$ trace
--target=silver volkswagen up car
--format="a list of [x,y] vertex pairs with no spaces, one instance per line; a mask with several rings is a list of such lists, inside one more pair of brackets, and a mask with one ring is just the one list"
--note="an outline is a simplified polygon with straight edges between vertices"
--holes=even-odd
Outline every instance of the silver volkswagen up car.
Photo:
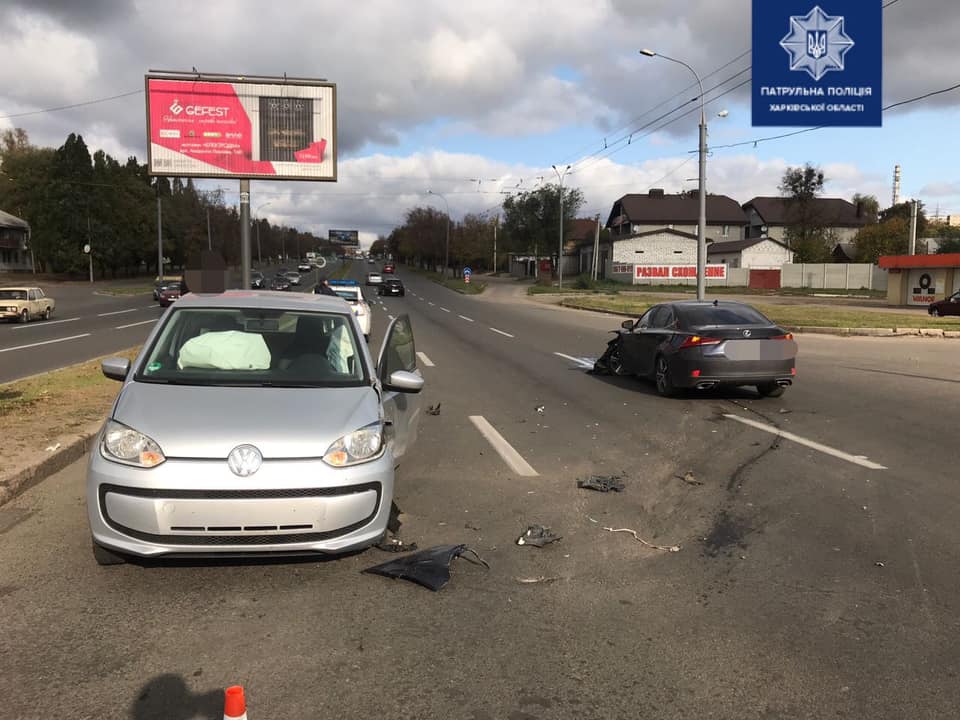
[[101,565],[122,562],[126,556],[241,555],[264,553],[338,553],[372,545],[385,534],[392,501],[395,465],[416,437],[423,380],[417,368],[414,340],[408,317],[401,316],[390,324],[376,364],[349,305],[339,298],[263,291],[231,291],[214,295],[187,294],[166,312],[132,365],[127,359],[104,360],[103,374],[124,383],[90,454],[87,484],[88,512],[95,558]]

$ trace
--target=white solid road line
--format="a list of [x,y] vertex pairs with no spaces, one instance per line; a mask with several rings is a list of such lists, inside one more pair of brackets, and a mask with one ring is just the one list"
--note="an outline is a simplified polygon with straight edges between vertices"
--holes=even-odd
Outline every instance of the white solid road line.
[[80,317],[66,319],[49,321],[44,321],[37,323],[17,325],[12,329],[15,330],[31,329],[58,324],[72,322],[81,319]]
[[117,326],[113,328],[118,330],[157,322],[158,318],[149,320]]
[[505,332],[493,327],[488,328],[494,332],[509,338],[514,338],[515,336],[509,333]]
[[0,353],[8,352],[46,345],[56,343],[82,338],[90,336],[90,332],[78,335],[72,336],[50,340],[39,342],[8,348],[0,349]]
[[434,367],[435,365],[429,358],[425,353],[418,351],[417,354],[418,358],[422,361],[425,366],[430,367]]
[[578,358],[558,352],[554,352],[553,354],[560,357],[571,361],[583,368],[589,369],[593,369],[596,361],[586,358]]
[[532,477],[539,475],[526,461],[499,433],[483,416],[468,416],[471,421],[513,472],[520,476]]
[[474,322],[474,320],[470,318],[463,315],[458,315],[460,318],[466,320],[464,321]]
[[396,318],[392,315],[388,315],[389,320],[392,321]]
[[451,311],[449,309],[442,307],[440,309],[445,312],[450,313]]
[[102,313],[98,314],[97,317],[105,317],[133,312],[143,308],[130,308],[130,309],[114,311],[110,312]]
[[889,469],[884,466],[869,460],[864,456],[855,456],[842,451],[782,430],[770,425],[731,414],[725,414],[724,417],[775,435],[826,454],[866,468],[877,470]]

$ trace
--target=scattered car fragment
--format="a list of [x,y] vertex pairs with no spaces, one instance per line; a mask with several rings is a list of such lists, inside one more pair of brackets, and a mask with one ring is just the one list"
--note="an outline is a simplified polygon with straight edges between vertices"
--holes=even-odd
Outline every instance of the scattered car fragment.
[[562,536],[557,535],[548,527],[536,524],[528,527],[520,536],[515,543],[518,545],[531,545],[537,547],[541,547],[559,540]]
[[472,563],[482,565],[489,570],[489,564],[480,557],[478,553],[464,544],[457,545],[443,545],[430,548],[369,568],[363,569],[363,573],[380,575],[391,578],[408,580],[434,591],[439,591],[449,582],[450,576],[449,568],[453,559],[461,556]]

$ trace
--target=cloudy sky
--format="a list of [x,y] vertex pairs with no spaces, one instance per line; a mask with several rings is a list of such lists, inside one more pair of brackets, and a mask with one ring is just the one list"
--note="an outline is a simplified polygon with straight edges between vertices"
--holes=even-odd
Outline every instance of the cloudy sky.
[[[883,129],[826,129],[778,140],[746,142],[783,133],[784,129],[750,127],[750,0],[505,0],[461,1],[207,0],[203,3],[172,0],[0,0],[0,27],[4,28],[0,66],[0,127],[24,127],[35,143],[59,146],[70,131],[82,133],[88,144],[120,158],[146,156],[143,74],[151,68],[328,78],[338,87],[339,175],[338,183],[252,183],[253,205],[272,220],[322,232],[331,227],[358,228],[369,239],[396,226],[409,206],[443,202],[427,194],[429,189],[446,195],[452,215],[496,210],[505,193],[555,179],[551,165],[573,166],[565,182],[581,188],[587,200],[582,215],[607,214],[614,199],[659,186],[671,191],[696,187],[696,116],[690,75],[683,67],[637,54],[643,46],[686,60],[704,76],[713,150],[708,163],[708,189],[744,202],[755,195],[773,194],[785,167],[811,161],[825,169],[830,195],[850,198],[854,192],[872,193],[889,205],[894,164],[903,165],[902,196],[923,199],[930,214],[960,214],[960,89],[885,113]],[[884,11],[884,105],[960,83],[960,4],[955,0],[895,0]],[[36,112],[122,95],[116,99],[50,112]],[[236,201],[236,180],[208,184],[223,186]]]

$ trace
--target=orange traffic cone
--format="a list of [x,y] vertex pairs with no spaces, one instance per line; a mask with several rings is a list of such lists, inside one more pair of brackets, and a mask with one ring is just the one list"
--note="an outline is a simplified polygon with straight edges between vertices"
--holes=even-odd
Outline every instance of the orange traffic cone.
[[247,720],[246,707],[243,686],[230,686],[225,691],[225,697],[224,720]]

